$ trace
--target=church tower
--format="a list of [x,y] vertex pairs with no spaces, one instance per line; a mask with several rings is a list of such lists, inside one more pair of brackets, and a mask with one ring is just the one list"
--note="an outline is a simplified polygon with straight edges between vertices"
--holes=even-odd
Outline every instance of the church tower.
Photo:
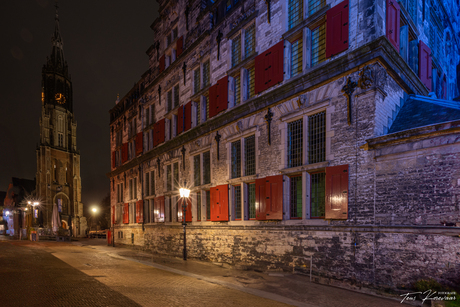
[[71,229],[73,236],[79,236],[84,234],[86,230],[86,220],[83,216],[83,206],[81,198],[80,156],[77,146],[76,138],[77,126],[73,112],[73,102],[72,83],[63,49],[63,42],[60,32],[58,12],[56,7],[55,28],[52,38],[52,48],[51,53],[42,69],[41,117],[39,121],[40,129],[40,140],[37,150],[37,195],[42,201],[40,208],[39,224],[46,229],[51,229],[52,225],[51,220],[54,204],[58,205],[63,228]]

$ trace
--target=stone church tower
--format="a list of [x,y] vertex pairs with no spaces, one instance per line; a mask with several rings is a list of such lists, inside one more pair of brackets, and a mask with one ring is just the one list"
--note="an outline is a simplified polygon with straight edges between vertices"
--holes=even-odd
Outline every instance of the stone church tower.
[[[63,228],[71,229],[73,236],[79,236],[84,234],[86,230],[86,219],[83,215],[83,206],[81,198],[80,156],[77,146],[76,140],[77,124],[74,118],[73,109],[72,84],[63,50],[63,42],[60,32],[58,14],[56,10],[55,28],[52,38],[52,50],[42,70],[42,105],[40,121],[40,142],[37,148],[37,195],[42,201],[39,219],[41,226],[48,229],[52,227],[51,220],[53,204],[57,204],[61,210],[60,214]],[[72,220],[71,228],[69,224]]]

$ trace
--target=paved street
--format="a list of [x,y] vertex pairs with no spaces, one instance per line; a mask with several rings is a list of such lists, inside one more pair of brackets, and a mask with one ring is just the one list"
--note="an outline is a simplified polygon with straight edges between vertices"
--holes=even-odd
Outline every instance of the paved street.
[[309,283],[304,276],[275,273],[269,274],[223,268],[212,264],[190,260],[185,263],[181,259],[154,257],[150,254],[123,248],[106,247],[105,240],[93,239],[70,243],[56,242],[39,242],[0,240],[0,274],[2,282],[0,293],[0,306],[286,306],[290,305],[305,306],[402,306],[398,301],[363,294],[332,287]]

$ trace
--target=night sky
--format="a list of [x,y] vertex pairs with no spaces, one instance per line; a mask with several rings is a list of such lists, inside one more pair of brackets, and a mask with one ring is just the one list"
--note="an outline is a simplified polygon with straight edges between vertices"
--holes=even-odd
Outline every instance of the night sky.
[[[64,54],[68,64],[73,85],[74,113],[77,123],[77,147],[81,153],[82,202],[87,206],[99,203],[109,191],[109,181],[106,176],[110,169],[109,110],[114,106],[118,92],[122,98],[148,68],[148,57],[145,52],[155,40],[150,26],[158,15],[158,5],[156,1],[136,0],[91,0],[60,0],[59,5],[60,28],[64,44]],[[0,29],[1,33],[0,54],[0,191],[6,191],[12,177],[34,179],[36,171],[36,147],[39,141],[39,120],[41,109],[41,69],[51,51],[51,37],[54,30],[55,6],[54,0],[17,0],[13,1],[1,1]]]

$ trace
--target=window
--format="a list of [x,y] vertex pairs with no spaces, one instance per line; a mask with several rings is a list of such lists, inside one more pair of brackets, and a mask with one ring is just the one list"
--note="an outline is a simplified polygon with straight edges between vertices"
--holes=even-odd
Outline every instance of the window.
[[303,119],[299,119],[288,124],[288,168],[299,166],[303,164],[302,158],[303,154]]
[[321,172],[319,173],[315,173],[311,174],[311,218],[324,218],[325,214],[325,172]]
[[179,187],[179,163],[177,162],[175,163],[174,163],[173,167],[174,175],[174,179],[173,188],[175,189]]
[[200,67],[198,67],[198,68],[194,70],[194,92],[195,94],[199,92],[201,88],[200,79]]
[[251,23],[253,24],[247,28],[246,29],[244,33],[245,33],[245,58],[247,58],[255,53],[255,23]]
[[119,183],[117,186],[117,202],[123,202],[124,199],[123,194],[123,183]]
[[173,29],[171,33],[171,41],[174,41],[178,36],[178,31],[177,27]]
[[234,77],[234,82],[235,90],[234,88],[235,98],[235,105],[238,105],[240,103],[241,91],[240,86],[241,88],[240,79],[240,75],[238,75]]
[[172,189],[171,182],[172,176],[171,171],[172,173],[171,166],[172,165],[167,165],[166,170],[166,178],[167,180],[166,191],[171,191]]
[[293,219],[297,219],[302,218],[302,175],[296,175],[298,176],[294,176],[290,177],[290,218]]
[[148,173],[145,173],[145,195],[148,196],[150,195],[150,186],[149,181],[150,173],[146,172]]
[[150,124],[153,124],[155,121],[155,104],[152,104],[150,108],[150,113],[151,111],[150,118]]
[[311,165],[311,163],[316,163],[325,161],[325,112],[322,112],[315,114],[308,117],[308,127],[309,144],[308,142],[309,148],[309,157],[308,161]]
[[211,220],[211,213],[210,206],[211,208],[210,199],[210,190],[206,190],[205,192],[206,200],[206,218],[207,220]]
[[155,193],[155,180],[154,171],[151,171],[150,174],[150,195],[154,195]]
[[173,100],[172,90],[171,90],[167,92],[167,111],[171,111],[173,108],[172,109],[173,103],[172,98]]
[[63,147],[63,134],[59,133],[58,136],[58,140],[60,148],[61,147]]
[[301,0],[289,0],[288,17],[288,21],[289,29],[291,29],[300,23],[303,19],[303,1]]
[[129,181],[129,197],[131,201],[133,198],[133,181],[131,178]]
[[324,22],[323,24],[314,29],[311,33],[312,37],[312,67],[324,61],[325,59],[325,45],[326,27]]
[[232,142],[231,145],[231,178],[236,178],[241,177],[241,141],[239,140],[235,142]]
[[302,52],[303,54],[303,42],[302,38],[299,38],[291,44],[291,75],[294,76],[298,74],[302,73],[303,65]]
[[203,76],[202,78],[203,82],[203,87],[208,87],[206,86],[210,85],[210,62],[209,60],[204,63],[203,64],[203,72],[202,70]]
[[204,119],[205,121],[209,119],[209,97],[207,96],[204,97],[205,107],[205,119]]
[[235,220],[241,220],[241,185],[235,185],[237,186],[233,186],[233,197],[235,216]]
[[210,160],[210,152],[208,151],[203,153],[203,184],[209,184],[210,182],[210,173],[211,169]]
[[153,106],[149,106],[145,111],[145,122],[146,124],[144,125],[149,126],[151,122],[150,116],[151,114],[150,110],[152,107]]
[[308,3],[309,9],[309,15],[311,15],[318,11],[326,5],[326,0],[309,0],[309,5]]
[[197,208],[197,221],[201,221],[201,208],[202,204],[201,199],[201,192],[197,192],[196,196],[197,202],[196,200]]
[[233,39],[232,42],[232,67],[233,67],[239,64],[241,60],[241,35],[239,35]]
[[173,91],[174,89],[174,96],[173,105],[173,109],[177,107],[179,104],[179,84],[177,84],[176,86],[175,84]]
[[256,217],[256,207],[255,209],[256,195],[255,182],[248,184],[248,209],[249,219],[255,219]]
[[196,155],[193,159],[194,159],[194,186],[200,186],[201,184],[201,162],[200,155]]
[[248,81],[247,79],[248,88],[247,86],[248,90],[247,96],[248,98],[249,99],[255,96],[255,68],[253,65],[248,71],[247,75]]
[[256,172],[255,161],[256,163],[255,150],[255,134],[244,139],[244,147],[245,169],[244,174],[245,176],[254,175]]
[[137,197],[137,178],[136,176],[133,180],[133,198],[136,199]]
[[199,125],[201,122],[201,102],[197,102],[196,105],[196,125]]

